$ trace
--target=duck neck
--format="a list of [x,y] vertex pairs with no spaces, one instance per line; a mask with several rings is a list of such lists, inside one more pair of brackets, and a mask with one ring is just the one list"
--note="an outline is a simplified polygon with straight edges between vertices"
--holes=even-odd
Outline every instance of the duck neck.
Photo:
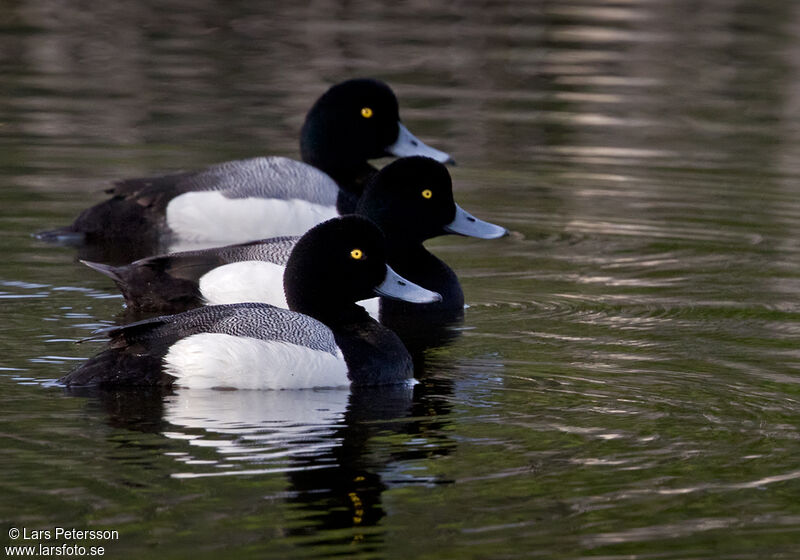
[[438,303],[426,304],[409,304],[405,302],[393,301],[382,297],[382,309],[396,308],[417,312],[425,310],[450,310],[459,311],[463,310],[464,296],[457,277],[455,273],[448,265],[428,251],[421,243],[406,243],[390,242],[387,253],[389,265],[401,276],[428,289],[439,293],[442,297],[442,301]]
[[339,164],[333,164],[318,168],[333,178],[342,189],[360,197],[363,193],[365,187],[372,179],[377,174],[378,170],[366,161],[358,161],[349,165]]
[[289,307],[294,311],[310,316],[328,326],[331,330],[335,332],[343,326],[355,324],[372,320],[363,308],[352,302],[340,304],[334,304],[311,297],[306,297],[300,301],[289,299]]
[[301,138],[301,155],[304,162],[313,166],[330,176],[344,192],[352,195],[354,201],[345,213],[352,213],[355,208],[355,204],[366,186],[377,173],[377,169],[368,163],[366,157],[349,154],[344,150],[341,142],[337,142],[332,139],[313,139],[305,134]]
[[337,201],[337,209],[340,215],[350,214],[355,213],[357,204],[366,186],[379,171],[367,162],[363,162],[359,165],[345,169],[320,169],[333,178],[339,187],[340,191]]

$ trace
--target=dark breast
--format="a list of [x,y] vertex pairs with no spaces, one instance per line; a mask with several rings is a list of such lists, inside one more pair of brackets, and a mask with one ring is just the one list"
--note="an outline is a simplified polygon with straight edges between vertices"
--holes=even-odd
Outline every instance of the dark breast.
[[334,334],[337,344],[343,353],[348,367],[349,375],[353,383],[359,385],[372,385],[400,383],[412,377],[413,367],[411,357],[402,342],[395,333],[372,320],[336,328]]

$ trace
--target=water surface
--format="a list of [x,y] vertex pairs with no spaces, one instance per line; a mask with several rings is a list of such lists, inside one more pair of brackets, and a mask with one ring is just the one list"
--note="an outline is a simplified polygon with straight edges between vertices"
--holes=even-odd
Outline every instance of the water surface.
[[[0,474],[2,540],[10,527],[44,529],[57,526],[119,530],[120,540],[106,543],[108,557],[204,557],[521,558],[794,558],[800,555],[800,476],[798,419],[800,415],[800,191],[800,8],[789,2],[712,0],[703,3],[627,1],[392,3],[326,1],[264,8],[247,5],[172,1],[96,6],[40,0],[6,5],[0,31],[0,248],[0,434],[4,440]],[[389,81],[399,95],[403,120],[422,140],[454,155],[456,196],[464,209],[513,230],[510,237],[492,242],[446,237],[428,244],[459,273],[469,306],[457,339],[427,352],[414,387],[372,391],[103,393],[66,391],[51,382],[103,346],[97,342],[74,343],[121,316],[122,301],[111,282],[76,262],[76,249],[40,243],[30,233],[69,222],[115,178],[195,168],[227,159],[267,154],[297,157],[297,135],[307,107],[332,83],[356,75]]]

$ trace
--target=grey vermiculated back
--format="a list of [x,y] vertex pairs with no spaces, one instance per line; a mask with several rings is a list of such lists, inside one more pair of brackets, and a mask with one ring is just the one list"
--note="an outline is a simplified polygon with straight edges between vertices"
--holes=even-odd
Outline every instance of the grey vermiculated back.
[[246,261],[265,261],[280,265],[285,265],[300,236],[284,236],[225,246],[160,255],[139,260],[134,263],[140,265],[159,262],[168,263],[168,268],[179,267],[198,262],[209,263],[213,266]]
[[287,199],[300,199],[323,205],[336,205],[339,187],[329,176],[312,166],[299,161],[281,157],[258,157],[249,159],[231,161],[215,165],[181,180],[182,190],[219,191],[228,198],[246,198],[251,197]]
[[197,308],[178,315],[158,317],[107,330],[112,339],[122,335],[130,344],[141,341],[162,341],[169,345],[181,338],[204,332],[226,334],[234,336],[248,337],[266,341],[276,341],[290,343],[337,355],[337,347],[333,334],[328,327],[315,319],[299,313],[265,304],[257,303],[240,303]]
[[247,261],[265,261],[284,266],[287,262],[292,250],[300,236],[285,236],[259,241],[223,247],[218,249],[218,254],[222,262],[229,263]]

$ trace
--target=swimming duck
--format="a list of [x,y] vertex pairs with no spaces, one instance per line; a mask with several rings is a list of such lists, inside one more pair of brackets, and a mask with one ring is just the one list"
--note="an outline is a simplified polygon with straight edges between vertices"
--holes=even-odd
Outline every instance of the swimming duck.
[[287,263],[284,283],[290,311],[261,303],[245,303],[202,307],[179,314],[149,319],[105,330],[110,339],[109,347],[60,379],[67,385],[176,385],[201,388],[292,389],[399,383],[411,378],[413,366],[408,352],[394,333],[373,320],[354,302],[376,294],[421,303],[436,302],[440,296],[400,277],[387,265],[385,237],[372,222],[358,215],[331,219],[313,228],[297,242]]
[[82,212],[71,226],[38,234],[41,239],[92,242],[105,241],[163,249],[169,243],[204,245],[240,242],[280,235],[300,235],[316,224],[335,216],[352,212],[365,184],[376,171],[367,160],[387,156],[425,155],[442,162],[452,162],[450,156],[421,142],[400,121],[397,97],[385,83],[370,79],[353,79],[334,85],[316,101],[307,115],[301,131],[300,145],[303,162],[281,157],[263,157],[225,162],[197,171],[119,181],[108,192],[113,197]]
[[[457,315],[463,310],[464,297],[455,272],[425,249],[424,240],[448,233],[490,239],[505,235],[505,228],[480,220],[465,211],[454,201],[450,176],[445,166],[430,158],[415,156],[399,159],[383,168],[365,189],[357,208],[357,213],[371,219],[387,236],[389,266],[402,268],[404,276],[441,294],[444,298],[439,303],[413,307],[416,312],[427,311]],[[267,302],[280,307],[287,307],[283,286],[283,270],[297,237],[281,237],[216,248],[154,256],[120,267],[84,261],[89,266],[113,279],[124,295],[128,308],[135,311],[172,311],[188,309],[204,304],[218,304],[251,301]],[[389,302],[384,302],[383,308],[389,309]],[[374,315],[376,302],[371,303]]]

